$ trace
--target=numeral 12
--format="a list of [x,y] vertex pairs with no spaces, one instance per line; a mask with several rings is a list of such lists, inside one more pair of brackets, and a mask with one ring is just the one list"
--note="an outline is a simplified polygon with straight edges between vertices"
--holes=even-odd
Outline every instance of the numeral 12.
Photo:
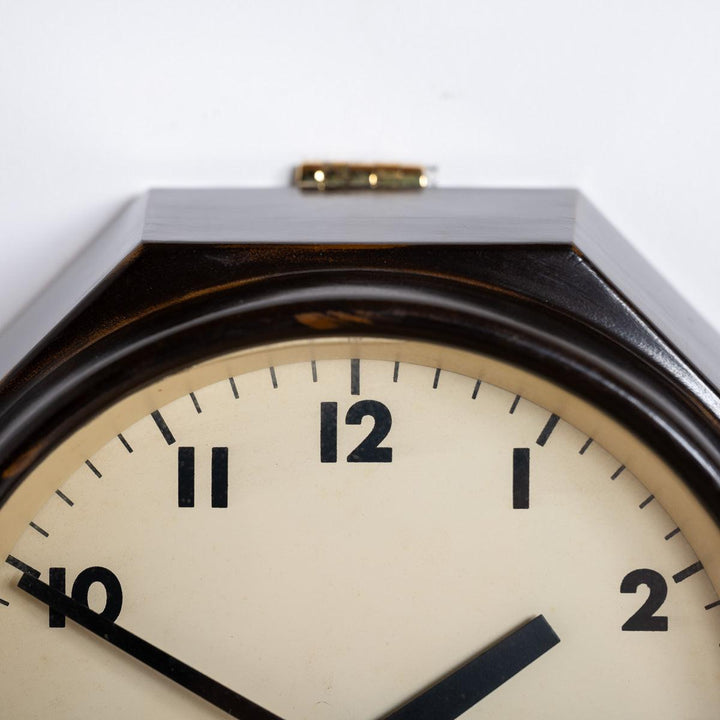
[[[380,447],[380,443],[387,437],[392,425],[392,418],[389,409],[382,402],[371,400],[363,400],[353,404],[346,413],[345,420],[345,425],[360,425],[364,417],[369,416],[374,419],[374,426],[366,437],[347,457],[347,462],[370,463],[380,462],[385,463],[392,462],[392,447]],[[320,416],[320,458],[323,463],[337,463],[338,427],[338,404],[334,402],[322,402]]]

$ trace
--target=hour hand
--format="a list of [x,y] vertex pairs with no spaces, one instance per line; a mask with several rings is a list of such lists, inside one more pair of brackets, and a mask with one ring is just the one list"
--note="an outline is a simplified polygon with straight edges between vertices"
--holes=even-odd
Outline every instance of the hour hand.
[[544,617],[540,615],[517,629],[388,715],[382,720],[454,720],[561,641]]

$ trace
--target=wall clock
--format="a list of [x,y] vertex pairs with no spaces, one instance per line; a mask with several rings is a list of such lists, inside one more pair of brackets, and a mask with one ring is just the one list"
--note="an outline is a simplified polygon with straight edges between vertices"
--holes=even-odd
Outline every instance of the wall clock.
[[[405,718],[714,718],[720,707],[720,404],[714,337],[581,196],[574,191],[432,190],[421,192],[308,193],[280,190],[154,190],[131,206],[2,337],[4,379],[0,415],[0,553],[0,646],[3,716],[19,718]],[[327,187],[334,169],[317,166],[304,179]],[[392,177],[364,169],[379,185]]]

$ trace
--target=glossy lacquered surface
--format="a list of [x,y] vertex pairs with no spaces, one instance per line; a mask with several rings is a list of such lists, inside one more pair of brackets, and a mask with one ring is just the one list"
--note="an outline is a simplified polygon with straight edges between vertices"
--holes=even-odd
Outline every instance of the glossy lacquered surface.
[[[320,196],[288,188],[264,189],[204,189],[153,190],[135,200],[109,225],[3,333],[4,351],[0,356],[0,376],[4,374],[92,292],[111,281],[110,276],[143,246],[182,243],[198,246],[254,245],[392,246],[422,245],[531,246],[542,244],[576,252],[652,326],[658,329],[717,389],[720,379],[715,359],[720,351],[720,338],[700,315],[652,268],[579,191],[568,189],[430,189],[421,193],[331,193]],[[576,284],[575,310],[594,305],[593,294]],[[466,271],[482,280],[478,266],[451,264],[462,276]],[[273,272],[287,270],[284,257]],[[595,308],[595,320],[602,318],[601,308]],[[444,254],[440,248],[435,253],[438,259]],[[379,264],[387,267],[392,258]]]
[[369,247],[158,245],[144,246],[70,316],[4,383],[0,449],[5,463],[0,480],[5,493],[65,435],[124,394],[169,372],[208,357],[260,343],[303,338],[321,338],[341,334],[429,340],[487,354],[524,367],[567,388],[616,417],[666,459],[682,475],[713,513],[718,514],[720,463],[716,394],[573,249],[541,246],[491,247],[451,246]]

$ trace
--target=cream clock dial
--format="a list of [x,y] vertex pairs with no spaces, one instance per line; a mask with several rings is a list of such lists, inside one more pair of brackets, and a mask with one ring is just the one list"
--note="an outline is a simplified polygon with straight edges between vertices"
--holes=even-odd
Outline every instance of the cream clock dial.
[[[25,483],[26,494],[45,492],[48,498],[19,537],[2,539],[11,545],[2,575],[0,625],[3,678],[3,708],[10,718],[220,717],[345,718],[646,718],[711,718],[720,704],[720,601],[708,571],[717,571],[717,546],[693,548],[672,512],[699,526],[709,522],[699,505],[677,495],[677,479],[656,459],[649,463],[638,442],[559,389],[489,359],[406,343],[349,340],[263,349],[198,366],[129,398],[68,439]],[[147,665],[155,656],[143,645],[126,654],[102,636],[68,618],[42,590],[49,586],[205,677],[199,689],[180,672],[177,685]],[[275,356],[281,362],[257,368],[262,359]]]

